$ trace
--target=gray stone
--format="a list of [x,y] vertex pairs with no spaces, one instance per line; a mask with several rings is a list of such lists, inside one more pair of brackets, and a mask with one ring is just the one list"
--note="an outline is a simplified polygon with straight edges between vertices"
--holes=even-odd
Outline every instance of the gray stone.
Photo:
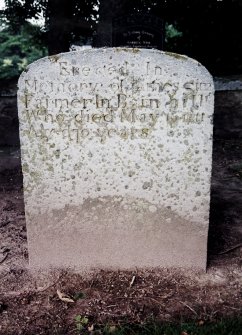
[[228,77],[216,77],[214,78],[214,82],[215,90],[218,91],[241,91],[242,89],[242,83],[241,76],[232,76]]
[[195,61],[184,56],[155,50],[111,48],[71,52],[41,59],[30,65],[19,81],[18,102],[25,203],[30,265],[37,268],[56,267],[75,267],[79,269],[103,268],[166,267],[192,267],[202,269],[206,267],[209,214],[212,145],[212,123],[214,96],[213,80],[205,68]]

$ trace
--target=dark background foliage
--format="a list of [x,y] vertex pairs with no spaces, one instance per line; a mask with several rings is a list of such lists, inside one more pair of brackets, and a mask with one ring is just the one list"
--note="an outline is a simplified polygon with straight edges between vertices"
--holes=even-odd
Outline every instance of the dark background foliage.
[[[5,9],[1,11],[0,52],[0,77],[4,78],[18,75],[28,63],[47,54],[53,54],[68,51],[71,44],[100,46],[112,46],[112,22],[116,17],[139,13],[150,13],[164,19],[164,50],[185,54],[196,59],[206,66],[213,75],[227,75],[240,74],[242,70],[242,0],[236,0],[108,0],[5,0]],[[44,23],[41,28],[29,22],[33,18],[38,19],[42,15],[44,19]]]

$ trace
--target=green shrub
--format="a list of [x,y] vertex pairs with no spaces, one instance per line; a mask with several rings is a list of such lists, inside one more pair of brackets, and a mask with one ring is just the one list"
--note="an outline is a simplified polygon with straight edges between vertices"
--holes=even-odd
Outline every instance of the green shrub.
[[47,49],[44,45],[43,38],[44,33],[42,32],[40,27],[33,25],[29,23],[26,23],[17,34],[13,33],[11,29],[6,26],[0,31],[0,77],[1,79],[17,77],[26,67],[29,64],[38,59],[47,55]]

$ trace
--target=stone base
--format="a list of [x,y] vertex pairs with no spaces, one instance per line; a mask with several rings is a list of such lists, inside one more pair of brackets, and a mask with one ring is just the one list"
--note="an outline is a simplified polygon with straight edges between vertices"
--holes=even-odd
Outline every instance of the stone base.
[[86,200],[81,207],[68,206],[61,210],[38,216],[28,217],[27,223],[29,227],[33,223],[28,235],[30,262],[31,268],[66,267],[75,268],[81,270],[90,270],[94,268],[114,268],[129,269],[137,267],[184,267],[205,270],[207,258],[207,224],[204,225],[204,230],[194,222],[190,222],[181,218],[169,209],[156,206],[143,200],[118,197],[114,198],[106,197],[96,199]]

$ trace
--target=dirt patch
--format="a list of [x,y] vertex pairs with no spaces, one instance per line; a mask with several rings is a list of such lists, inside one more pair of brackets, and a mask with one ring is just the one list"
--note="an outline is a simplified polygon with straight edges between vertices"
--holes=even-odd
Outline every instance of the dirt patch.
[[[95,271],[85,276],[69,271],[54,271],[36,276],[31,275],[27,269],[27,243],[23,201],[22,176],[19,167],[14,169],[2,171],[0,175],[0,317],[0,335],[78,334],[76,317],[84,318],[92,333],[92,326],[97,327],[102,324],[118,325],[128,323],[141,323],[151,320],[172,321],[189,320],[187,319],[207,321],[216,320],[222,317],[237,316],[242,314],[241,297],[242,293],[241,250],[240,246],[242,233],[241,219],[242,215],[242,182],[240,174],[235,168],[242,160],[242,141],[216,141],[214,147],[214,159],[212,185],[212,196],[209,241],[209,266],[206,274],[197,272],[160,269],[145,271],[140,270],[130,271]],[[74,302],[63,301],[58,297],[57,290],[69,296]]]

